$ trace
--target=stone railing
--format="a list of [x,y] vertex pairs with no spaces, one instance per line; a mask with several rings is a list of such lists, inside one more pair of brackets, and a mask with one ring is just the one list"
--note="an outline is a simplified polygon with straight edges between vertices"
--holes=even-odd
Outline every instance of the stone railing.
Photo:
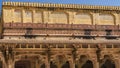
[[118,6],[98,6],[90,5],[86,5],[72,4],[61,4],[47,3],[38,3],[24,2],[3,2],[3,4],[1,5],[6,6],[25,6],[29,7],[27,6],[36,7],[46,7],[51,8],[49,7],[58,8],[70,8],[83,9],[98,9],[111,10],[120,10],[120,7]]

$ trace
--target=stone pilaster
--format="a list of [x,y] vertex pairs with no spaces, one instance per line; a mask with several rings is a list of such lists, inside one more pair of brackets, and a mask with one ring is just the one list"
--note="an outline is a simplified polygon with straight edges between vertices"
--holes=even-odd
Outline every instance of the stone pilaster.
[[120,24],[119,21],[120,23],[119,17],[120,19],[120,15],[116,13],[113,13],[114,17],[114,21],[115,25],[116,25]]
[[74,25],[75,20],[74,15],[75,17],[75,12],[68,12],[68,16],[67,14],[68,17],[67,18],[68,22],[66,23],[72,24],[73,23]]
[[100,13],[94,13],[92,14],[93,18],[93,25],[98,24],[100,23],[99,14]]
[[25,11],[26,10],[22,9],[22,19],[21,17],[22,23],[25,23],[24,18],[25,20]]
[[32,23],[35,23],[35,10],[32,10],[32,14],[33,12],[32,17]]

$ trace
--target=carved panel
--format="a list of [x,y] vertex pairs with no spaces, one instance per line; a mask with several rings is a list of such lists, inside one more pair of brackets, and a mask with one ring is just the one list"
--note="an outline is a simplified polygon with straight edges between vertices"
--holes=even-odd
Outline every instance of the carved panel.
[[16,10],[18,9],[14,10],[14,22],[21,22],[21,16],[22,14],[21,10]]
[[3,9],[3,13],[4,19],[3,17],[4,21],[5,22],[7,23],[12,22],[12,9]]
[[76,14],[75,17],[75,24],[92,24],[92,19],[90,14],[86,13],[78,13],[80,14]]
[[25,20],[24,18],[25,22],[23,23],[32,23],[32,11],[28,10],[26,10],[25,13],[24,17],[25,15]]
[[110,14],[100,14],[99,16],[100,20],[99,25],[114,25],[114,17]]
[[63,12],[53,12],[52,14],[51,12],[50,18],[50,22],[48,23],[63,23],[67,24],[67,14],[66,14]]
[[34,17],[35,17],[34,20],[35,18],[35,23],[41,23],[42,21],[42,12],[40,11],[36,11]]

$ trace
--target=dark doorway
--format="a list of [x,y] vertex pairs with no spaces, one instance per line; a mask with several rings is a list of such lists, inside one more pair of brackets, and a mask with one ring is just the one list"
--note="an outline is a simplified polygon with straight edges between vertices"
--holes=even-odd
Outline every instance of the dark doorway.
[[31,61],[26,60],[23,60],[15,62],[15,68],[31,68],[31,66],[29,65],[31,65],[30,62]]
[[64,64],[63,64],[62,68],[70,68],[70,65],[68,61]]
[[114,62],[110,61],[112,60],[107,59],[103,65],[102,64],[101,68],[116,68]]
[[41,68],[45,68],[45,64],[43,64],[39,67]]
[[3,66],[3,64],[1,60],[0,62],[0,68],[4,67]]
[[58,68],[57,65],[56,65],[52,62],[50,62],[50,68]]
[[85,64],[83,64],[82,68],[93,68],[93,64],[92,61],[88,60],[88,62],[87,60]]

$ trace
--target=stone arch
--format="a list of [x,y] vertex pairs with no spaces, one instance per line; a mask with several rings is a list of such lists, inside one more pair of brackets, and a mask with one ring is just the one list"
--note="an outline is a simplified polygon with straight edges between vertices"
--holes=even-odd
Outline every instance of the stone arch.
[[91,60],[87,60],[82,66],[82,68],[93,68],[93,62]]
[[104,55],[104,57],[101,62],[100,64],[100,68],[116,68],[115,60],[114,62],[113,59],[111,58],[112,57],[108,55]]
[[88,13],[79,12],[81,13],[76,13],[74,19],[75,17],[75,21],[74,24],[93,24],[93,18],[92,14]]
[[[81,55],[79,56],[79,60],[76,62],[75,68],[88,68],[87,66],[91,66],[89,68],[93,68],[93,62],[89,59],[88,55]],[[87,65],[87,66],[86,65]]]
[[99,23],[97,23],[95,24],[102,25],[115,25],[116,24],[115,21],[115,15],[106,13],[102,13],[100,14],[99,15],[99,21],[100,19]]
[[61,24],[67,24],[68,22],[68,14],[66,12],[62,11],[54,11],[56,12],[51,12],[50,17],[50,22],[48,23],[54,24],[52,23]]
[[[34,68],[32,67],[37,65],[36,64],[40,67],[38,68],[44,68],[45,60],[46,59],[42,58],[44,57],[38,54],[23,54],[19,55],[16,55],[14,60],[14,64],[15,68],[19,68],[19,63],[21,65],[25,65],[21,67],[20,65],[20,68]],[[32,66],[31,64],[32,62]],[[25,62],[26,62],[26,63],[25,64]]]
[[[70,62],[67,58],[67,56],[63,54],[59,54],[52,56],[53,58],[51,60],[52,65],[51,68],[52,68],[52,66],[59,68],[65,67],[67,63]],[[70,64],[71,63],[69,63],[69,64]]]
[[62,66],[61,68],[70,68],[70,64],[69,61],[66,61]]

